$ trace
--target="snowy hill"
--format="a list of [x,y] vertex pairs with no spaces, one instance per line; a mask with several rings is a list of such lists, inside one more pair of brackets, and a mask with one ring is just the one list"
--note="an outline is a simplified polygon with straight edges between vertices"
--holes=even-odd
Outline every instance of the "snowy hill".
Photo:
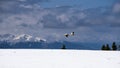
[[0,68],[119,68],[120,66],[120,52],[118,51],[97,51],[81,50],[40,50],[26,49],[28,50],[22,49],[14,49],[16,50],[10,49],[6,49],[8,50],[1,49],[0,52]]

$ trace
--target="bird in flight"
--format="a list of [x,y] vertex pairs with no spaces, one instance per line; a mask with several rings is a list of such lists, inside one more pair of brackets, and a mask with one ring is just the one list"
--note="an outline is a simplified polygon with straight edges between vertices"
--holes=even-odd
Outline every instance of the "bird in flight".
[[72,36],[74,36],[74,32],[71,32],[70,36],[68,33],[64,34],[65,37]]

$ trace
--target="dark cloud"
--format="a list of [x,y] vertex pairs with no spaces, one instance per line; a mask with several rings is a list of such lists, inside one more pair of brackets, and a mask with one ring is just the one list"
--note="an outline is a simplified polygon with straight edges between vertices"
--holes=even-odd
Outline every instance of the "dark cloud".
[[66,24],[63,24],[59,22],[56,18],[56,15],[53,15],[49,14],[45,16],[43,16],[42,24],[43,23],[44,28],[65,28],[66,26]]
[[[0,13],[18,13],[25,12],[33,10],[34,9],[29,10],[31,9],[27,10],[29,9],[25,10],[27,9],[20,6],[21,5],[29,5],[33,6],[35,4],[37,4],[45,2],[50,2],[50,0],[0,0]],[[34,8],[36,7],[32,7]]]
[[23,23],[19,26],[28,27],[28,25],[24,23]]
[[[68,9],[64,11],[64,9],[63,7],[63,11],[62,11],[58,13],[58,11],[50,10],[48,10],[49,12],[50,13],[44,16],[43,17],[42,22],[45,28],[60,28],[58,29],[63,28],[78,28],[82,26],[92,27],[93,26],[104,26],[111,27],[111,25],[118,25],[118,23],[120,18],[118,14],[116,14],[112,13],[111,9],[109,8],[99,8],[91,9],[81,10],[83,11],[79,10],[71,10],[71,8],[66,8]],[[114,16],[112,17],[111,18],[113,19],[110,19],[110,16]],[[74,12],[69,12],[69,11],[73,11]]]
[[9,13],[14,12],[15,14],[16,10],[15,12],[16,8],[18,8],[19,4],[20,3],[16,0],[0,0],[0,13]]
[[[22,0],[22,7],[20,7],[20,1],[16,0],[1,0],[0,3],[0,14],[2,14],[2,16],[0,16],[0,31],[3,32],[13,32],[28,33],[26,32],[33,34],[33,35],[39,33],[37,34],[42,33],[44,37],[44,35],[49,36],[56,36],[60,38],[61,39],[61,34],[63,35],[64,33],[74,31],[79,32],[77,33],[81,36],[80,37],[76,36],[75,39],[76,37],[75,41],[77,38],[81,41],[85,41],[90,39],[94,37],[93,41],[94,40],[100,39],[104,40],[103,38],[105,37],[105,40],[115,40],[119,35],[116,34],[120,34],[118,31],[120,30],[120,14],[112,11],[114,10],[113,8],[115,7],[103,7],[86,9],[82,10],[79,8],[76,9],[76,8],[69,6],[63,6],[52,8],[48,8],[36,9],[34,8],[38,6],[31,5],[35,3],[39,4],[38,3],[38,1],[41,2],[48,2],[48,0],[33,0],[35,1],[31,0],[26,0],[26,2]],[[115,35],[116,35],[115,38],[110,36]],[[46,35],[48,31],[50,35]],[[29,6],[33,8],[27,8],[25,7],[30,7]],[[27,1],[28,1],[30,2],[28,3]],[[119,6],[120,5],[116,6],[119,7]],[[118,8],[117,10],[119,10]],[[62,31],[59,31],[60,30]],[[60,37],[59,36],[60,34]],[[100,36],[102,37],[99,37]]]
[[[35,12],[33,11],[28,10],[28,13],[26,14],[30,14],[33,13],[33,16],[37,17],[37,16],[39,17],[39,14],[46,14],[40,17],[42,18],[38,19],[40,18],[37,19],[39,23],[42,23],[44,28],[50,28],[54,29],[55,28],[59,29],[68,28],[66,29],[71,28],[78,28],[82,26],[88,26],[86,27],[97,26],[107,26],[111,27],[112,25],[112,27],[118,25],[119,23],[120,15],[115,13],[112,13],[112,8],[106,7],[104,9],[104,7],[88,9],[82,10],[77,9],[79,10],[77,10],[72,7],[68,6],[70,7],[66,6],[68,7],[65,6],[60,7],[46,9],[36,10]],[[22,18],[20,17],[16,17],[15,20],[22,20]],[[22,10],[18,10],[19,11],[24,12],[25,14],[26,10],[23,9]],[[17,8],[15,12],[12,10],[10,11],[13,11],[14,15],[17,10]],[[29,22],[29,18],[27,18],[28,20]],[[37,10],[37,14],[36,12]],[[44,13],[45,12],[47,13]]]

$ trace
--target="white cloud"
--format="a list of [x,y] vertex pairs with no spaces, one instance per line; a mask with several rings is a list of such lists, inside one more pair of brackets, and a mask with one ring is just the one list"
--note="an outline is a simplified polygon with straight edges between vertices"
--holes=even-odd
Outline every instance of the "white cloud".
[[79,13],[77,18],[79,19],[83,19],[88,16],[84,13],[82,12],[80,13]]
[[64,14],[60,14],[62,15],[57,16],[57,19],[61,21],[62,22],[68,22],[69,20],[69,19],[68,15]]
[[30,5],[20,5],[20,7],[27,8],[29,9],[34,8]]
[[30,9],[41,9],[40,5],[36,4],[31,5],[27,5],[21,4],[20,7]]
[[22,2],[28,1],[26,0],[18,0]]

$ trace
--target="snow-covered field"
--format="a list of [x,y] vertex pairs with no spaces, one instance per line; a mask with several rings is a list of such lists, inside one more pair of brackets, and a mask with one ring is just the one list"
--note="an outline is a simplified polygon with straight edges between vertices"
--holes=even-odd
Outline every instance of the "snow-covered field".
[[49,50],[33,49],[0,49],[0,68],[120,68],[120,51],[98,51],[82,50]]

